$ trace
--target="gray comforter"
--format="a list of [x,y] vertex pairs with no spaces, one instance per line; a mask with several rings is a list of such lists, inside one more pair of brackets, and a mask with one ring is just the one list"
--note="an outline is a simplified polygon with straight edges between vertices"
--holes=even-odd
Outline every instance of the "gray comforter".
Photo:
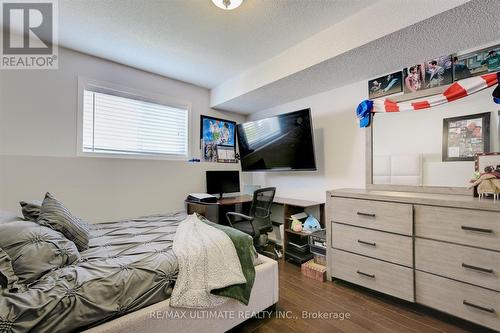
[[63,267],[52,271],[28,286],[22,286],[17,290],[2,290],[0,297],[0,332],[67,332],[78,331],[169,298],[178,272],[177,261],[172,249],[173,240],[178,225],[186,216],[183,212],[173,214],[159,215],[111,223],[95,224],[92,229],[89,249],[81,253],[82,259],[74,265]]

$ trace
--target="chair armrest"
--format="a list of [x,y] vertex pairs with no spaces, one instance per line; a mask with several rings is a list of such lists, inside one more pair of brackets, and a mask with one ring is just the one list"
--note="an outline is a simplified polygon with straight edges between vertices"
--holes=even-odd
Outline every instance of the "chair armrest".
[[[244,214],[233,212],[227,212],[226,215],[226,217],[230,226],[233,227],[233,221],[235,221],[235,218],[239,217],[240,218],[251,222],[255,219],[252,217]],[[252,226],[253,228],[253,225]]]

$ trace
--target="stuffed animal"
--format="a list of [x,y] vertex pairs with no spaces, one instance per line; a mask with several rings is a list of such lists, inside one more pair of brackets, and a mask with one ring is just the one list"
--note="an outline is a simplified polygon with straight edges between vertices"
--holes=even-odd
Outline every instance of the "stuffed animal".
[[321,230],[321,226],[317,219],[310,215],[309,215],[304,223],[303,228],[306,232],[307,231],[311,232]]
[[493,195],[494,200],[498,200],[500,193],[500,179],[498,179],[493,167],[487,166],[484,171],[477,180],[476,180],[468,187],[469,189],[473,187],[477,186],[477,191],[481,200],[487,193]]
[[295,219],[293,219],[291,225],[291,229],[294,231],[298,232],[302,231],[302,224],[299,220]]

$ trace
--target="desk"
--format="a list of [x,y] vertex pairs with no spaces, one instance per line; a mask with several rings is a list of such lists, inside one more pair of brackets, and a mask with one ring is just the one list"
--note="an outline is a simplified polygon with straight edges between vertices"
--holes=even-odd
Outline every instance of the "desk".
[[[325,226],[325,220],[324,203],[320,202],[305,200],[275,197],[271,209],[271,217],[276,229],[270,239],[274,241],[284,249],[286,259],[292,260],[298,263],[302,263],[311,259],[313,255],[308,251],[300,254],[293,250],[293,246],[287,246],[291,242],[298,245],[308,244],[308,238],[310,234],[291,230],[291,215],[304,212],[314,216],[320,223],[323,229]],[[243,196],[229,197],[220,199],[217,203],[203,203],[186,201],[186,210],[188,214],[198,213],[204,216],[211,221],[221,224],[227,225],[226,212],[233,211],[248,213],[253,197],[249,195],[241,195]]]
[[204,216],[211,221],[221,224],[226,225],[227,221],[225,216],[226,212],[235,211],[245,211],[245,206],[249,206],[251,203],[253,198],[249,195],[241,195],[243,196],[229,197],[220,199],[215,203],[205,203],[199,202],[185,201],[187,214],[197,213]]

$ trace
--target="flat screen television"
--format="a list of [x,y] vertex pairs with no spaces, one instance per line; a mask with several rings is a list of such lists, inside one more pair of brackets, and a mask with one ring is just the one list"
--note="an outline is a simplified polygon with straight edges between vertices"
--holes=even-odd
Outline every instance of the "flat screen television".
[[277,116],[236,125],[237,126],[238,139],[242,171],[267,171],[308,170],[316,170],[312,125],[310,109],[305,109],[299,111],[283,114]]

